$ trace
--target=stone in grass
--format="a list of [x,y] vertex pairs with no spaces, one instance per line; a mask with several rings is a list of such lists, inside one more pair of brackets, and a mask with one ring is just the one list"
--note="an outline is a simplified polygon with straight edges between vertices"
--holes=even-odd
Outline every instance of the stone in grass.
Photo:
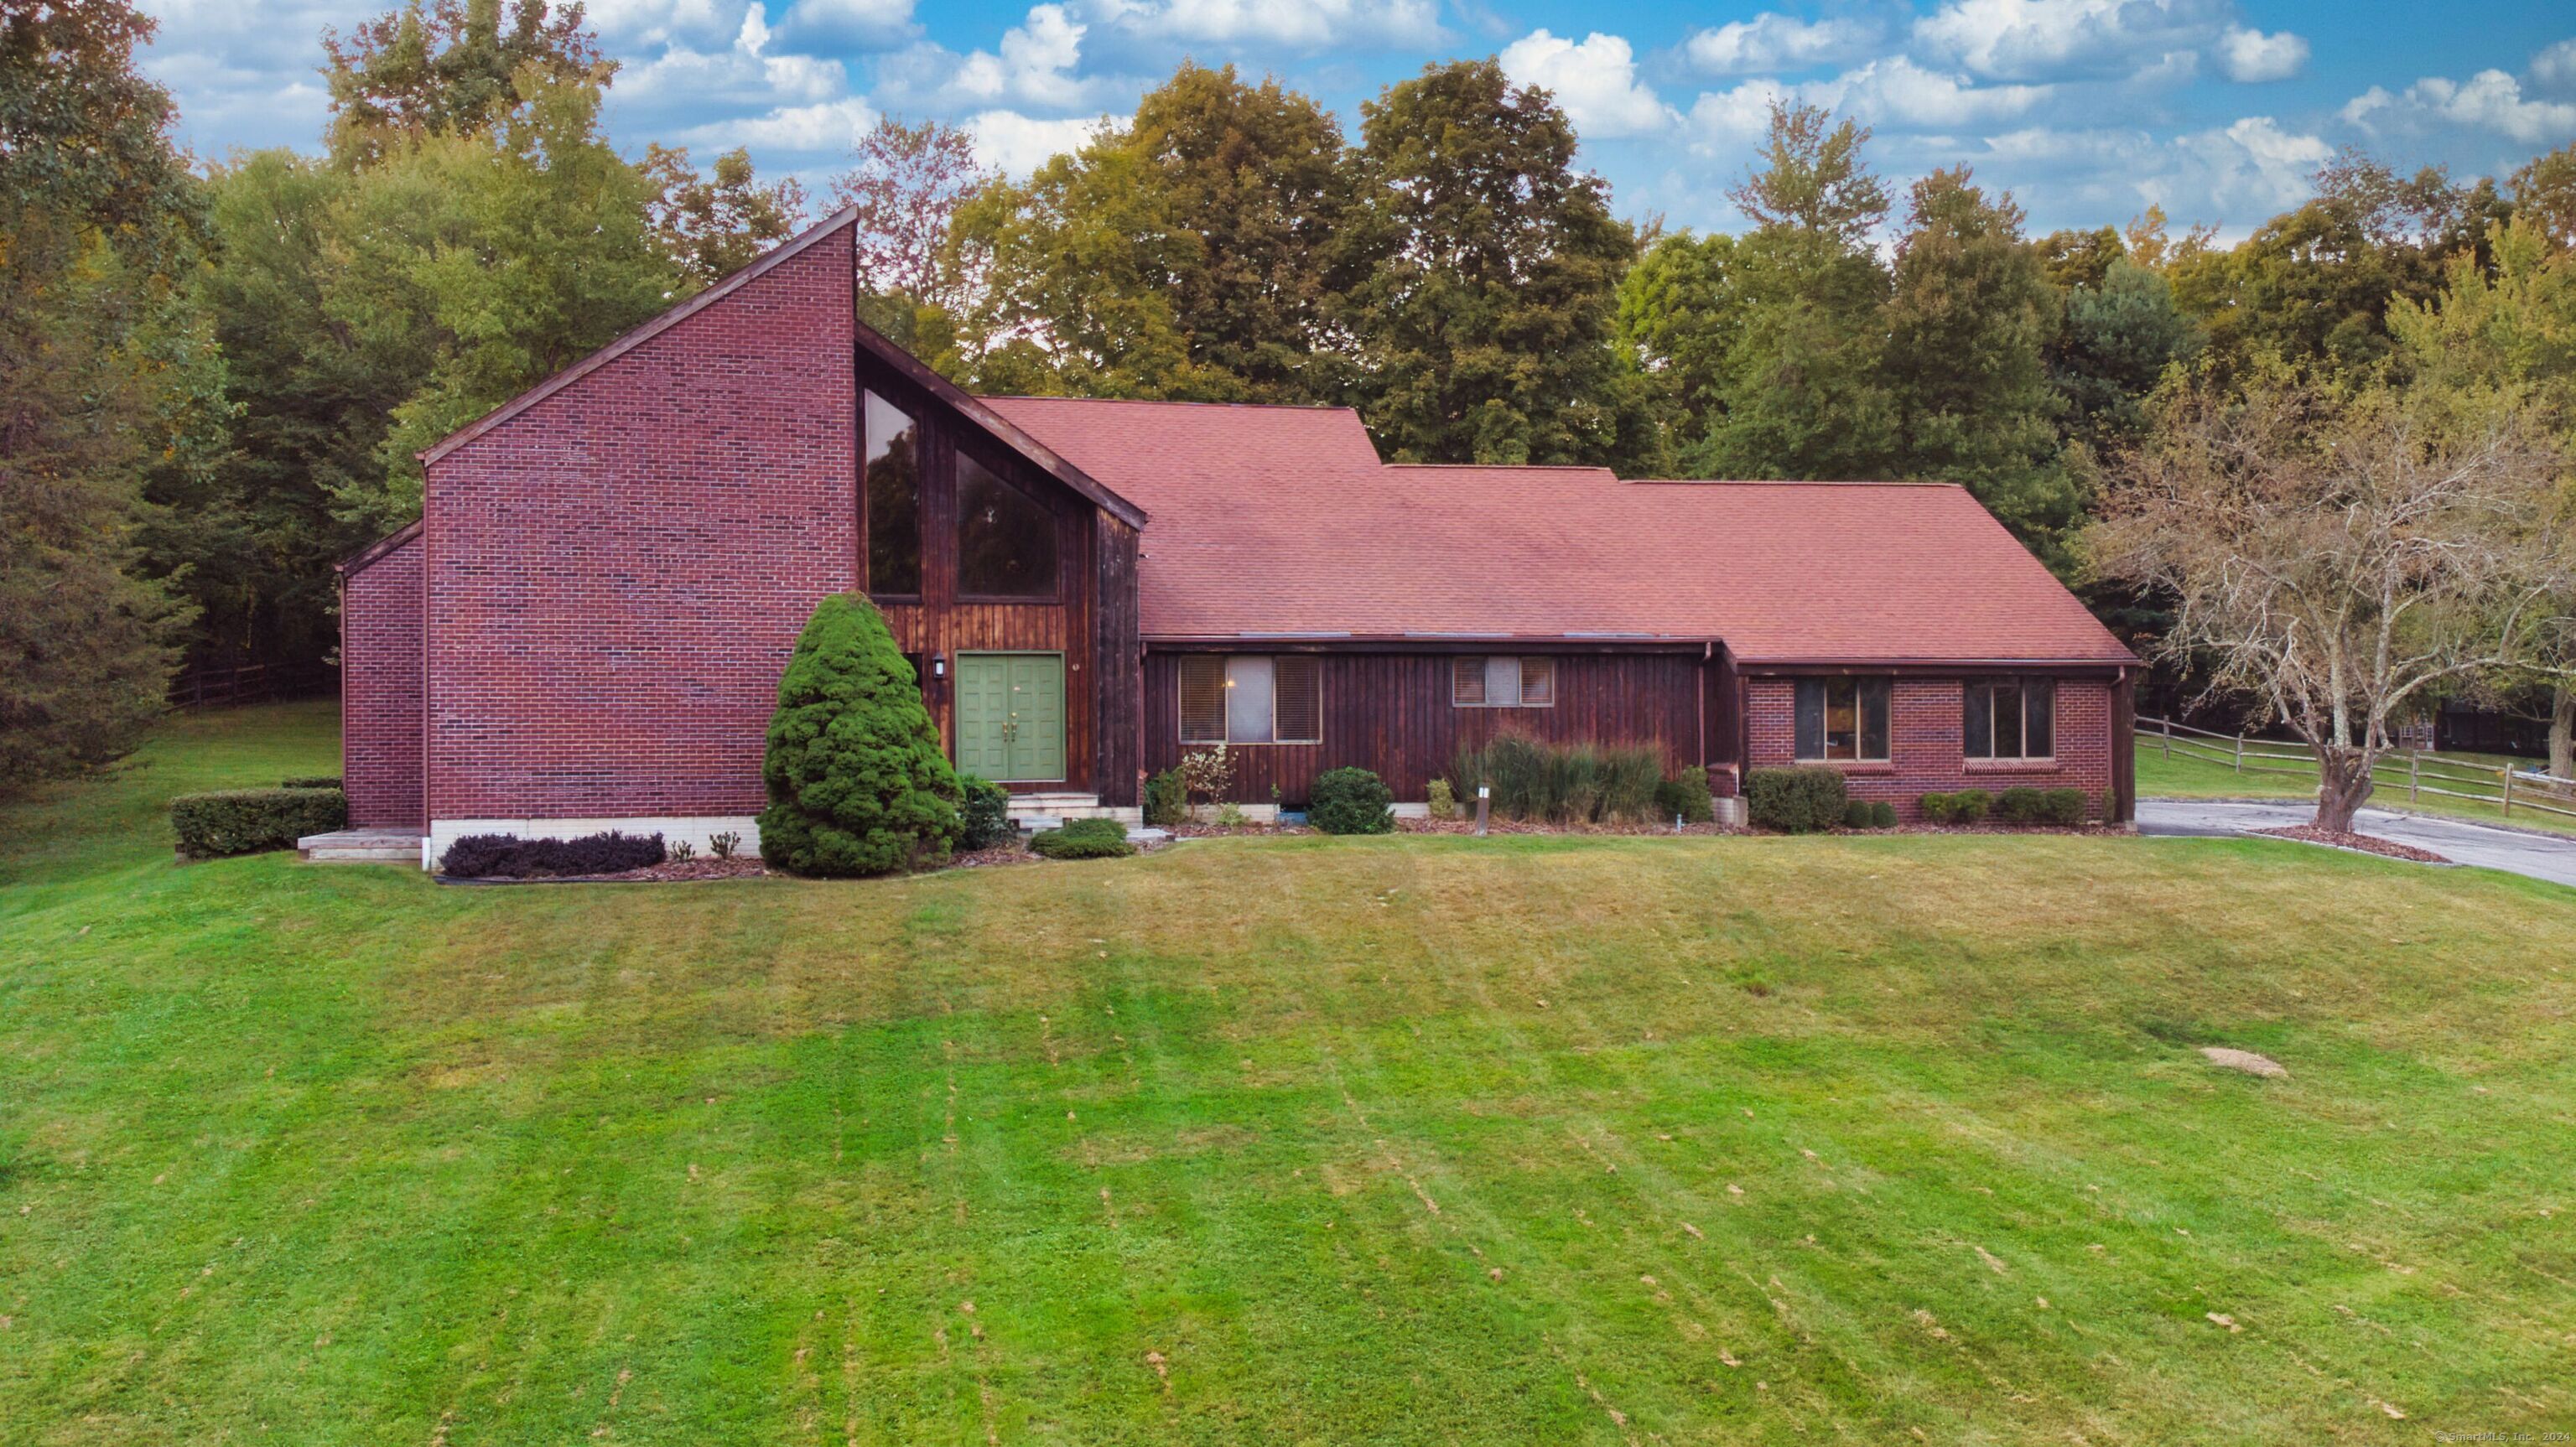
[[2287,1075],[2285,1067],[2263,1055],[2224,1047],[2204,1047],[2201,1052],[2208,1061],[2217,1066],[2268,1078],[2282,1077]]

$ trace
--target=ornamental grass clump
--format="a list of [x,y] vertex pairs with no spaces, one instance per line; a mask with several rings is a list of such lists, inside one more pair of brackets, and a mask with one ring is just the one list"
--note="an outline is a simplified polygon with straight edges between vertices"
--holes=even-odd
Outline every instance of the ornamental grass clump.
[[1502,818],[1563,824],[1645,821],[1657,817],[1663,780],[1660,749],[1653,745],[1604,745],[1592,742],[1548,743],[1519,733],[1502,733],[1480,747],[1463,747],[1453,759],[1448,779],[1462,797],[1480,785],[1490,789],[1490,812]]
[[873,604],[853,594],[823,598],[799,638],[779,685],[763,769],[770,804],[759,817],[762,856],[768,863],[796,874],[860,877],[944,863],[963,832],[960,783],[944,755],[914,674]]

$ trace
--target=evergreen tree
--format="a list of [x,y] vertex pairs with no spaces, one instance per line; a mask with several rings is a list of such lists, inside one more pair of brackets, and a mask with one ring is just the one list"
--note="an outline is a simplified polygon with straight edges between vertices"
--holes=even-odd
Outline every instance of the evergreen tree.
[[1437,64],[1363,105],[1362,211],[1348,238],[1368,267],[1340,310],[1361,351],[1358,396],[1383,450],[1396,461],[1621,464],[1652,453],[1656,441],[1643,380],[1621,367],[1612,339],[1617,283],[1637,253],[1636,233],[1611,215],[1605,183],[1575,168],[1576,132],[1542,88],[1514,88],[1496,61]]
[[2021,232],[2023,212],[2008,196],[1989,199],[1962,169],[1936,171],[1913,186],[1907,231],[1899,240],[1889,307],[1885,373],[1897,410],[1898,448],[1895,466],[1902,475],[1962,483],[2027,544],[2043,551],[2074,521],[2077,494],[2061,460],[2055,421],[2057,406],[2041,354],[2058,329],[2058,299]]
[[2164,277],[2121,256],[2111,259],[2097,282],[2076,285],[2065,295],[2060,329],[2048,350],[2048,370],[2062,402],[2061,425],[2066,438],[2100,450],[2133,445],[2143,438],[2147,422],[2145,404],[2170,365],[2190,359],[2203,345],[2199,327],[2182,313]]
[[1689,470],[1697,477],[1862,478],[1882,475],[1897,446],[1897,410],[1883,375],[1889,277],[1869,239],[1886,216],[1886,191],[1861,161],[1869,131],[1809,105],[1775,104],[1761,164],[1732,194],[1739,209],[1760,224],[1733,247],[1733,323],[1705,433],[1690,451]]
[[861,596],[841,594],[823,598],[800,635],[778,687],[778,706],[768,730],[764,772],[770,804],[758,819],[763,860],[795,873],[826,877],[879,874],[944,862],[961,835],[960,787],[921,696],[919,683],[874,605]]
[[223,444],[218,362],[209,337],[184,306],[199,240],[198,196],[168,138],[169,97],[135,70],[132,53],[153,25],[123,0],[91,0],[78,6],[12,7],[0,15],[0,310],[0,791],[109,762],[128,753],[163,707],[185,608],[143,571],[135,530],[150,515],[142,494],[148,474],[200,472]]

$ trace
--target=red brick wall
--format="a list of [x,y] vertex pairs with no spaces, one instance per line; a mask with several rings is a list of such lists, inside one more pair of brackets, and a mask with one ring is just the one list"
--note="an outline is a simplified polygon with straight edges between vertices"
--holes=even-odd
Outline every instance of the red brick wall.
[[[1972,787],[1997,791],[2016,785],[2081,788],[2087,793],[2091,814],[2104,813],[2112,783],[2112,681],[2063,679],[2056,683],[2054,762],[2037,765],[1969,763],[1963,759],[1962,680],[1899,677],[1891,687],[1890,760],[1883,764],[1842,764],[1851,797],[1892,802],[1903,821],[1920,817],[1915,802],[1925,792],[1949,792]],[[1794,760],[1794,679],[1756,676],[1747,681],[1750,768],[1789,766]]]
[[759,764],[779,673],[815,601],[857,582],[853,253],[846,229],[820,241],[430,465],[427,486],[429,812],[435,819],[735,815],[756,812],[764,800]]
[[425,828],[423,797],[423,548],[418,535],[346,577],[342,600],[343,773],[353,827]]

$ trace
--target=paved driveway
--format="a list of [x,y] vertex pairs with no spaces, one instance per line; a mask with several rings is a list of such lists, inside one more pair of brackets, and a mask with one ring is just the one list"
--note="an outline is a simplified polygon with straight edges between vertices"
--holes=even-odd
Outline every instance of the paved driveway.
[[[2492,827],[2476,823],[2364,808],[2356,814],[2355,831],[2436,852],[2457,863],[2497,869],[2576,888],[2576,837],[2560,837]],[[2144,835],[2222,837],[2256,830],[2306,824],[2313,818],[2313,806],[2297,799],[2274,802],[2141,798],[2137,806],[2137,829]]]

